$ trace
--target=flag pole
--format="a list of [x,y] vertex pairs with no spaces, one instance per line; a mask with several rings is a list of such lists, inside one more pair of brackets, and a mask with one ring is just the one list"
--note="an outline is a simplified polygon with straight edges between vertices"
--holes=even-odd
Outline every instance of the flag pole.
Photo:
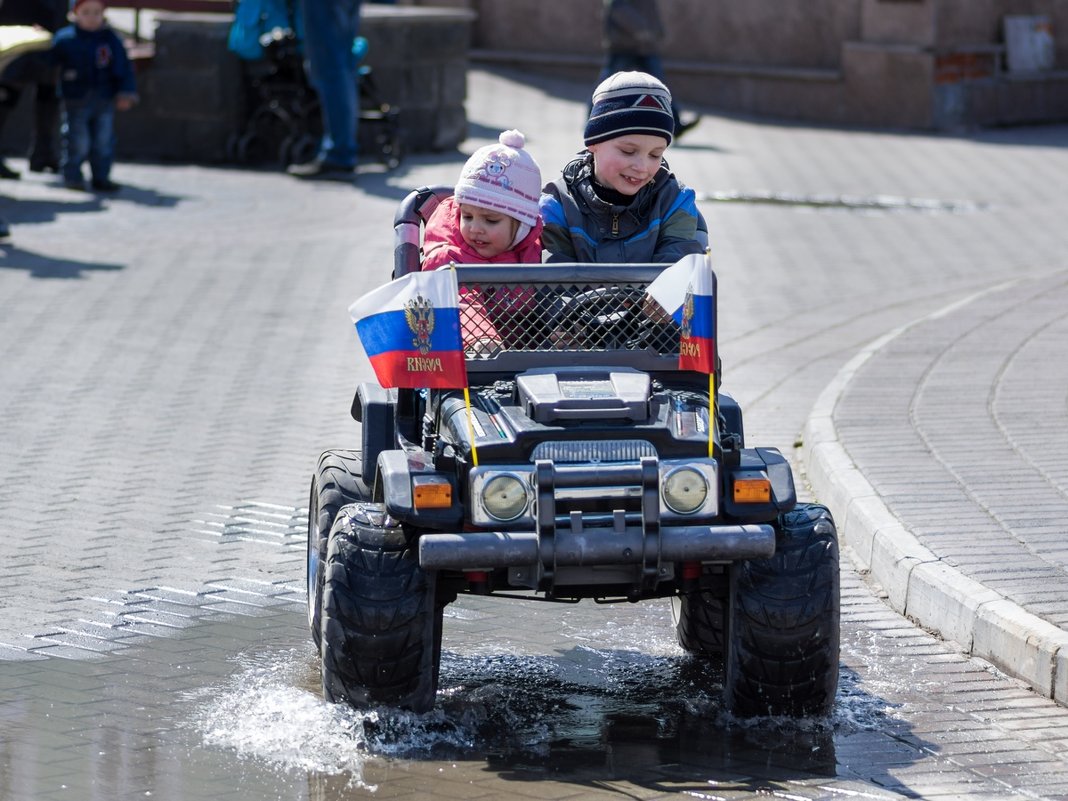
[[[469,388],[466,382],[463,389],[467,419],[468,433],[471,445],[472,466],[478,467],[478,461],[477,450],[475,440],[475,431],[473,421],[473,414]],[[456,273],[456,266],[455,262],[450,262],[449,267],[457,283],[457,301],[459,306],[458,287],[458,279]],[[463,324],[461,319],[461,344],[462,342],[462,326]]]
[[[715,370],[716,366],[714,359],[709,374],[709,412],[708,435],[708,454],[709,458],[714,458],[714,447],[715,431],[718,426],[718,410],[716,400]],[[710,272],[712,272],[711,249],[710,246],[705,249],[706,262]],[[713,343],[717,338],[713,331]]]

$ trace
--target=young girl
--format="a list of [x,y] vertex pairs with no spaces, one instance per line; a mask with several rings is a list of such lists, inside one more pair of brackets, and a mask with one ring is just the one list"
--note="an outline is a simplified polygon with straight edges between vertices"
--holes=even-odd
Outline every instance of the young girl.
[[[542,258],[541,233],[543,227],[538,208],[541,181],[540,170],[536,162],[524,148],[525,138],[519,131],[509,130],[499,135],[499,144],[480,148],[467,160],[451,198],[443,199],[424,227],[422,270],[438,269],[451,263],[464,264],[502,263],[539,264]],[[514,339],[517,321],[533,302],[532,292],[514,287],[506,292],[495,293],[489,309],[483,293],[461,290],[460,309],[465,346],[470,354],[493,355],[503,343]]]
[[499,144],[486,146],[476,151],[464,166],[452,197],[443,199],[424,226],[422,270],[436,269],[453,262],[459,264],[503,263],[540,263],[542,254],[541,240],[542,224],[539,212],[541,174],[537,163],[524,148],[526,138],[519,131],[511,130],[500,133]]
[[562,176],[544,187],[540,207],[544,222],[542,241],[551,262],[610,263],[674,263],[687,254],[704,252],[707,242],[707,229],[697,208],[694,190],[684,187],[669,170],[662,156],[672,140],[674,129],[671,94],[661,81],[643,72],[618,72],[601,83],[594,92],[592,109],[584,133],[585,151],[564,167]]

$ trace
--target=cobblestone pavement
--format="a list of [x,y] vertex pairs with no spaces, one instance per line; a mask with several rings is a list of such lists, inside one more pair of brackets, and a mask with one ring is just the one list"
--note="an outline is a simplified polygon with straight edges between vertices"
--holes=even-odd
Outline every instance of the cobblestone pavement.
[[[794,453],[799,476],[811,469],[817,495],[833,507],[858,573],[846,573],[842,698],[832,741],[815,743],[823,763],[770,768],[752,751],[739,758],[695,754],[683,740],[629,772],[622,742],[616,759],[556,777],[543,765],[424,759],[369,761],[362,769],[383,798],[434,793],[464,797],[661,797],[690,791],[737,798],[769,783],[804,797],[898,793],[917,797],[1068,798],[1068,712],[1046,699],[1068,675],[1055,633],[1030,623],[1063,624],[1064,552],[1057,535],[1065,482],[1056,444],[1064,431],[1063,339],[1065,127],[1035,128],[956,137],[826,130],[710,116],[669,154],[674,170],[701,193],[718,265],[724,382],[746,409],[747,441]],[[356,187],[295,183],[276,173],[121,163],[114,174],[127,187],[113,199],[69,192],[36,175],[1,185],[0,210],[14,225],[14,237],[0,247],[0,594],[0,729],[0,798],[69,797],[60,786],[110,788],[97,797],[273,797],[346,798],[350,776],[242,760],[252,748],[201,748],[203,732],[177,726],[168,693],[202,688],[232,673],[235,654],[296,653],[297,673],[313,671],[301,617],[306,482],[320,450],[356,440],[347,412],[355,384],[370,377],[344,310],[349,300],[389,277],[394,205],[413,186],[454,180],[462,154],[415,157],[393,174],[363,169]],[[567,613],[523,609],[523,637],[508,611],[465,601],[447,622],[447,650],[484,657],[497,651],[550,657],[535,669],[580,670],[576,684],[598,697],[608,677],[586,669],[590,634],[619,629],[621,643],[648,643],[654,658],[673,647],[663,608],[604,609],[582,605]],[[547,177],[578,147],[585,99],[573,84],[473,72],[470,84],[471,150],[510,126],[524,129]],[[904,621],[881,597],[928,627],[956,622],[944,636],[1013,672],[1050,679],[1035,693]],[[1015,620],[1034,638],[1017,653]],[[885,512],[856,503],[875,495]],[[567,730],[559,713],[544,725]],[[604,728],[605,713],[585,721]]]

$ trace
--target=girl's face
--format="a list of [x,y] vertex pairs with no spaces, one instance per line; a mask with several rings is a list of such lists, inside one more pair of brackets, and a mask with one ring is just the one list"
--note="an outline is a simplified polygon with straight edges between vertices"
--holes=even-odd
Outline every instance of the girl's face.
[[462,237],[482,258],[489,259],[509,250],[519,224],[518,220],[502,213],[467,204],[460,204],[460,232]]
[[669,144],[663,137],[647,134],[629,134],[588,146],[594,157],[594,174],[598,183],[626,195],[634,195],[654,178],[661,164],[662,155]]
[[97,0],[86,0],[82,2],[73,10],[72,15],[77,26],[82,29],[88,31],[95,31],[102,27],[104,20],[105,7],[104,3]]

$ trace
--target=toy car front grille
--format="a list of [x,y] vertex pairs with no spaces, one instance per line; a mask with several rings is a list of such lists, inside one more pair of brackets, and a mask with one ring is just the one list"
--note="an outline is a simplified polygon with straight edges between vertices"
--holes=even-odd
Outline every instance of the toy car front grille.
[[644,456],[656,457],[657,453],[653,445],[643,440],[608,440],[604,441],[550,441],[539,443],[533,450],[531,461],[543,459],[558,463],[623,462],[638,462]]

